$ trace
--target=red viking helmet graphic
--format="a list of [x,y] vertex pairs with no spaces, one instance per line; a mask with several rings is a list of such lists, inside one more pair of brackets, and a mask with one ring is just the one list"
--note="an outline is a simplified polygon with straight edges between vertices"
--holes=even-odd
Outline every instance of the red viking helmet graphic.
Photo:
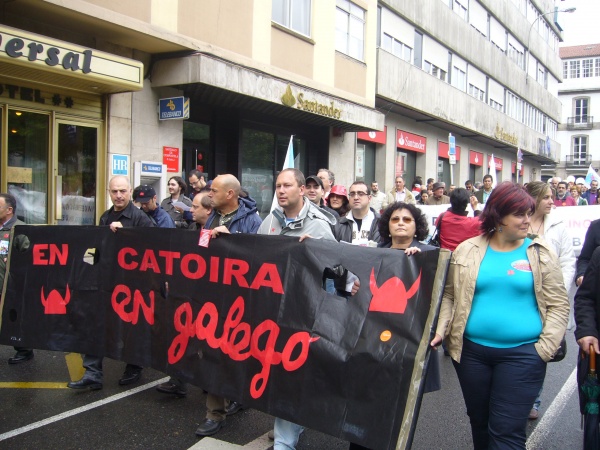
[[373,296],[369,307],[369,311],[395,313],[404,314],[408,300],[412,298],[417,292],[420,285],[421,273],[407,292],[406,288],[402,280],[397,277],[393,277],[385,281],[381,286],[377,286],[374,270],[373,267],[370,278],[370,288]]
[[56,290],[52,290],[46,299],[44,292],[44,288],[42,285],[41,294],[41,301],[44,307],[44,314],[66,314],[66,306],[70,300],[70,291],[68,283],[66,287],[65,297],[63,298],[60,293]]

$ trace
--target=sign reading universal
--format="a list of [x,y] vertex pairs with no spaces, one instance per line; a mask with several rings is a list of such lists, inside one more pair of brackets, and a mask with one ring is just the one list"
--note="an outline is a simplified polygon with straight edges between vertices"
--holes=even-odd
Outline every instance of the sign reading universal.
[[339,120],[341,116],[342,110],[334,106],[334,102],[332,99],[329,105],[320,102],[316,100],[305,100],[305,92],[299,92],[296,97],[293,94],[290,85],[288,85],[284,94],[281,98],[282,104],[289,107],[294,107],[295,104],[298,109]]
[[5,26],[0,25],[0,61],[10,62],[19,65],[57,73],[68,73],[73,76],[109,81],[113,84],[122,84],[134,89],[142,87],[143,66],[141,62],[121,57],[104,52],[83,47]]

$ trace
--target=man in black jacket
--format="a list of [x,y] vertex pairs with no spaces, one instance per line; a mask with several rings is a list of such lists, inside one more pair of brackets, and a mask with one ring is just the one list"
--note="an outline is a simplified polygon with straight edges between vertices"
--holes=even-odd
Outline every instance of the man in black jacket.
[[[132,189],[128,178],[123,176],[114,176],[109,183],[109,193],[113,206],[102,214],[99,221],[99,226],[108,226],[114,232],[123,227],[154,227],[151,219],[143,212],[134,206],[131,200]],[[98,390],[103,388],[103,381],[102,356],[89,355],[85,354],[83,360],[83,365],[86,370],[81,380],[69,382],[67,386],[72,389],[83,389]],[[124,373],[119,381],[119,385],[127,385],[138,381],[141,375],[142,367],[128,363]]]
[[600,219],[592,221],[586,233],[585,239],[579,256],[577,262],[575,281],[578,287],[582,284],[587,267],[594,251],[600,244]]
[[[0,196],[0,299],[1,299],[6,269],[6,264],[11,243],[10,237],[10,230],[16,225],[26,225],[17,219],[16,213],[17,203],[15,198],[12,194],[2,193]],[[33,349],[14,346],[16,352],[15,356],[8,359],[8,364],[18,364],[29,360],[34,357]],[[12,243],[13,247],[17,250],[22,251],[29,247],[29,241],[26,236],[20,234]]]

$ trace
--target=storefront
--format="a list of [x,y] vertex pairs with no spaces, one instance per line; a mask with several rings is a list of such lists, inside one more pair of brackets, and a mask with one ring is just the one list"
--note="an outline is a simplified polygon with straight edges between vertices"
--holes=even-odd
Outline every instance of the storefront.
[[395,177],[402,176],[404,179],[406,187],[410,189],[412,183],[416,176],[417,155],[425,155],[427,148],[427,138],[401,129],[396,129],[396,148],[395,171]]
[[468,179],[474,183],[479,180],[482,180],[483,174],[484,157],[483,153],[473,150],[469,150],[469,168]]
[[0,27],[0,191],[12,193],[17,199],[17,218],[31,224],[94,224],[105,205],[105,182],[107,171],[106,126],[107,94],[142,89],[143,63],[5,26]]
[[[182,170],[184,178],[191,169],[200,169],[210,180],[220,173],[233,173],[240,179],[242,186],[257,201],[259,210],[264,214],[271,207],[275,177],[282,167],[291,136],[293,136],[294,165],[306,175],[316,174],[319,169],[326,167],[337,173],[353,172],[351,177],[374,177],[374,146],[359,144],[348,131],[383,129],[384,115],[375,110],[320,91],[262,73],[207,54],[196,54],[158,61],[152,68],[152,90],[160,90],[164,88],[175,89],[190,100],[190,118],[183,123],[183,143]],[[331,151],[340,156],[340,165],[329,167]],[[357,159],[363,159],[357,166]]]
[[355,172],[355,180],[366,182],[369,187],[373,181],[376,181],[375,170],[375,164],[377,149],[379,145],[384,153],[387,140],[387,125],[382,132],[370,131],[372,132],[357,132],[357,138]]

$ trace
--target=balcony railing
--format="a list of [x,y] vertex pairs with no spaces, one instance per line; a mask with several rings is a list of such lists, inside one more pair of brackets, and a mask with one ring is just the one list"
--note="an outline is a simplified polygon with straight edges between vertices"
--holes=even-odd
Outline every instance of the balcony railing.
[[590,154],[586,155],[566,155],[566,159],[565,161],[567,167],[579,167],[588,166],[592,163],[592,158]]
[[569,117],[567,121],[567,130],[573,131],[574,130],[589,130],[593,128],[594,123],[593,116],[579,116],[575,117]]

